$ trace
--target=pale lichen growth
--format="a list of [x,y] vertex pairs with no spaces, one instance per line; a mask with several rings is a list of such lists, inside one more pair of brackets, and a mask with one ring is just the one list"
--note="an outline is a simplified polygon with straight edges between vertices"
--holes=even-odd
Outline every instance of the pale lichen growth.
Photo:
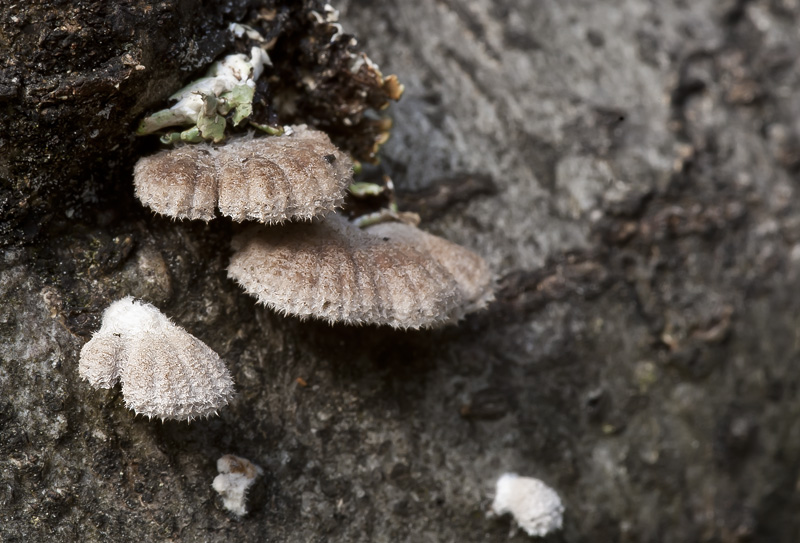
[[247,513],[246,502],[247,492],[259,476],[263,474],[263,469],[244,458],[230,454],[226,454],[217,460],[217,469],[219,473],[213,481],[212,486],[221,496],[225,508],[229,511],[240,517]]
[[261,75],[265,66],[272,65],[264,48],[253,46],[249,57],[243,54],[234,54],[212,64],[205,76],[184,87],[169,98],[178,102],[171,107],[157,112],[143,119],[137,130],[138,135],[150,134],[168,127],[192,125],[190,129],[165,135],[162,139],[166,142],[174,143],[178,141],[195,142],[206,140],[218,142],[224,139],[227,122],[225,116],[232,112],[231,122],[235,127],[252,115],[252,103],[255,91],[255,82]]
[[554,531],[561,529],[563,520],[564,507],[559,496],[554,490],[538,479],[527,477],[523,477],[513,473],[506,473],[499,478],[496,484],[496,493],[491,509],[494,515],[512,514],[515,521],[528,535],[542,537]]
[[217,410],[226,405],[234,393],[233,382],[229,372],[218,355],[201,341],[173,323],[154,306],[126,297],[110,305],[104,313],[102,326],[80,352],[79,375],[96,388],[109,388],[121,381],[125,405],[139,414],[152,418],[186,420],[216,414]]

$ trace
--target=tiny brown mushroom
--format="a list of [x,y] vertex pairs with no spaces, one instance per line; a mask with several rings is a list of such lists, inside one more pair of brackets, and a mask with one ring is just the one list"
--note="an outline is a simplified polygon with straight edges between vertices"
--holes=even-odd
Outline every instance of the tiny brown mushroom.
[[467,312],[483,307],[491,297],[491,275],[480,257],[463,248],[409,226],[395,223],[360,229],[339,215],[332,215],[311,224],[294,224],[279,228],[252,227],[233,239],[234,252],[227,274],[261,302],[277,311],[305,318],[311,316],[334,322],[354,324],[383,324],[398,328],[418,328],[435,326],[458,320]]
[[302,126],[289,127],[285,135],[258,138],[242,137],[218,146],[203,144],[187,145],[139,159],[134,169],[135,195],[146,205],[158,213],[179,219],[197,219],[207,221],[214,218],[216,206],[225,215],[236,221],[253,220],[268,224],[297,219],[307,220],[332,210],[342,204],[345,191],[352,179],[352,163],[348,156],[337,149],[325,133]]

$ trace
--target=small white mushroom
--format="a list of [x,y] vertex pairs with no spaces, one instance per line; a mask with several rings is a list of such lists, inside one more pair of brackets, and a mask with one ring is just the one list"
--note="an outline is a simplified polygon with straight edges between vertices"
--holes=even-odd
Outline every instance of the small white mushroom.
[[484,261],[475,253],[408,225],[397,223],[378,224],[361,229],[339,215],[331,215],[313,224],[293,224],[279,228],[253,227],[233,239],[234,252],[227,274],[262,303],[278,311],[301,317],[312,316],[330,321],[354,324],[383,324],[398,328],[430,327],[458,320],[466,313],[482,307],[492,298],[491,275]]
[[125,404],[138,414],[163,419],[191,420],[196,417],[211,415],[227,404],[234,392],[232,378],[219,356],[201,341],[173,323],[154,306],[126,297],[110,305],[104,313],[102,327],[81,350],[79,374],[96,388],[110,388],[120,380]]
[[562,527],[563,514],[565,509],[558,494],[554,490],[538,479],[527,477],[523,477],[513,473],[506,473],[499,478],[496,484],[496,492],[492,507],[492,513],[499,515],[511,513],[515,521],[528,535],[542,537]]
[[236,221],[253,220],[268,224],[296,219],[307,220],[332,210],[342,204],[345,192],[352,180],[352,163],[348,156],[336,148],[325,133],[301,125],[292,127],[284,135],[258,138],[242,137],[222,145],[194,144],[163,151],[138,161],[134,170],[135,194],[144,204],[158,213],[180,219],[198,219],[206,221],[213,219],[216,207],[225,215]]
[[213,481],[212,486],[222,497],[224,507],[239,517],[243,516],[247,513],[246,504],[246,493],[258,477],[263,474],[263,469],[244,458],[230,454],[226,454],[217,460],[217,469],[219,473]]

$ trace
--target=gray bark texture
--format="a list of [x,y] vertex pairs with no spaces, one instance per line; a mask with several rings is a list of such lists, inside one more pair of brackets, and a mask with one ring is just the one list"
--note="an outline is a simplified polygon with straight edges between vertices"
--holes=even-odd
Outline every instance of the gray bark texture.
[[[510,518],[485,518],[497,476],[508,471],[540,478],[558,491],[566,506],[564,528],[547,541],[724,542],[800,540],[800,432],[797,364],[800,358],[800,4],[791,0],[714,1],[462,0],[340,3],[341,21],[385,74],[396,73],[407,91],[388,112],[395,124],[376,171],[392,176],[403,207],[421,212],[424,228],[483,254],[499,277],[497,299],[488,310],[442,330],[411,332],[297,321],[260,307],[225,276],[233,224],[221,217],[209,223],[171,222],[137,205],[131,183],[132,164],[149,148],[131,135],[137,121],[231,46],[226,24],[254,17],[253,2],[175,2],[4,3],[0,39],[0,210],[0,541],[323,541],[428,542],[527,541],[521,531],[509,537]],[[149,301],[216,350],[232,370],[238,393],[218,417],[188,423],[148,421],[126,409],[119,389],[95,390],[77,376],[78,354],[109,302],[127,294]],[[231,452],[265,468],[250,494],[249,514],[238,520],[225,511],[212,486],[217,458]]]

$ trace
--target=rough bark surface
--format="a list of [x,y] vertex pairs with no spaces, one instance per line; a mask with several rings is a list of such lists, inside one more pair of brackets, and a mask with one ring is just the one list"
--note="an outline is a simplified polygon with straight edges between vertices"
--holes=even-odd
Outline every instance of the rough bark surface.
[[[494,482],[505,470],[538,477],[557,489],[566,504],[565,527],[551,541],[795,541],[799,539],[800,430],[797,363],[800,356],[800,203],[796,195],[800,164],[800,7],[792,1],[600,2],[411,0],[378,5],[365,1],[338,4],[346,30],[357,34],[385,73],[397,73],[407,92],[390,111],[395,125],[378,171],[392,175],[407,209],[420,209],[428,229],[485,255],[500,278],[498,299],[489,310],[443,330],[415,333],[299,322],[258,306],[225,275],[233,226],[225,219],[202,224],[155,218],[134,200],[130,169],[139,152],[130,137],[133,122],[225,49],[224,27],[247,14],[246,2],[132,4],[105,16],[86,3],[3,6],[0,160],[3,253],[0,259],[0,538],[4,541],[506,541],[510,520],[484,518]],[[219,417],[187,423],[153,423],[126,410],[118,389],[95,391],[77,377],[77,356],[108,302],[129,294],[150,301],[218,352],[230,364],[238,394]],[[211,485],[217,458],[231,452],[264,467],[241,521],[227,515]]]

